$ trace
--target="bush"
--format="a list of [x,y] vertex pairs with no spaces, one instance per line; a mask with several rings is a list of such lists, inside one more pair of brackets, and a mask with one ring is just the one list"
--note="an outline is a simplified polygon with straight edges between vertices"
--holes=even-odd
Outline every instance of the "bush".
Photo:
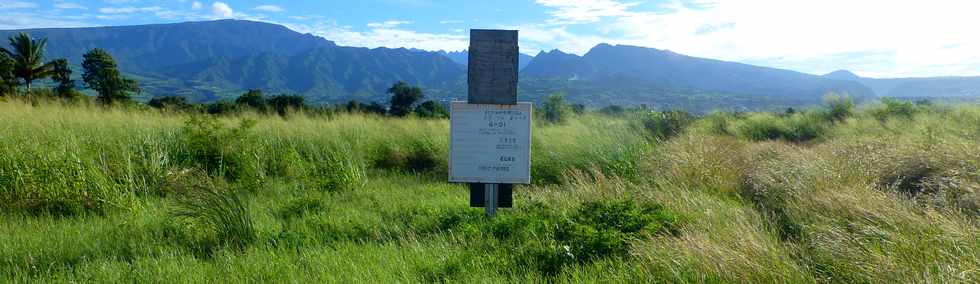
[[430,100],[423,103],[416,108],[415,112],[419,117],[424,118],[447,119],[449,118],[449,112],[439,103],[435,101]]
[[236,104],[246,106],[260,112],[265,112],[267,107],[267,103],[265,99],[261,90],[254,89],[248,91],[244,94],[238,97],[235,101]]
[[879,108],[872,110],[871,115],[876,119],[881,122],[887,121],[890,118],[912,119],[917,111],[917,106],[910,101],[899,100],[892,98],[882,98],[881,101],[883,105]]
[[177,110],[181,110],[190,108],[193,106],[187,102],[186,98],[181,96],[165,96],[163,97],[155,97],[148,102],[149,106],[160,109]]
[[652,112],[643,117],[643,124],[645,129],[656,139],[665,140],[673,137],[679,134],[689,125],[694,121],[694,117],[686,112],[680,111],[668,111],[664,112]]
[[634,201],[628,199],[615,201],[596,201],[584,203],[570,218],[559,223],[555,233],[555,238],[577,261],[587,261],[605,257],[623,257],[627,256],[630,241],[644,235],[661,234],[678,234],[678,216],[658,204],[637,205]]
[[188,235],[193,236],[200,249],[210,251],[220,246],[226,246],[241,250],[256,240],[256,232],[248,209],[245,203],[236,192],[222,185],[213,183],[207,176],[191,176],[191,178],[179,181],[173,185],[174,191],[180,193],[171,210],[171,215],[189,231]]
[[613,116],[617,116],[623,114],[626,110],[622,106],[616,105],[611,105],[604,107],[599,110],[600,113]]
[[554,94],[545,98],[545,100],[542,104],[541,109],[542,116],[545,121],[549,123],[558,124],[564,123],[568,118],[571,112],[570,106],[567,103],[562,95],[558,94]]
[[743,138],[753,141],[778,140],[780,139],[791,142],[805,142],[817,139],[825,135],[828,129],[826,120],[817,113],[807,112],[809,113],[798,113],[789,117],[781,118],[766,114],[753,116],[741,121],[741,124],[736,127],[737,134]]
[[198,115],[193,115],[186,121],[180,132],[183,154],[179,160],[183,163],[200,169],[211,175],[227,177],[233,179],[238,179],[257,174],[248,163],[250,159],[243,148],[248,144],[244,141],[249,130],[256,122],[249,120],[243,120],[237,128],[228,128],[215,118]]
[[304,109],[305,105],[305,98],[301,96],[297,95],[277,95],[279,96],[274,96],[268,99],[267,104],[273,109],[281,116],[285,116],[290,110],[299,110]]
[[842,97],[834,94],[830,94],[824,98],[826,104],[825,117],[827,120],[835,122],[840,122],[853,114],[854,104],[853,100],[849,97]]

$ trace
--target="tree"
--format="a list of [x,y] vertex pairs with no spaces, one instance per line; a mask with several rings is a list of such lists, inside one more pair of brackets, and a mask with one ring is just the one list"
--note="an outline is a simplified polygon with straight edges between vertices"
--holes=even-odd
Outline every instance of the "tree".
[[189,108],[191,107],[191,104],[187,102],[186,98],[181,96],[165,96],[161,97],[155,97],[151,99],[148,103],[149,106],[156,108],[162,109],[164,108],[174,110],[179,110]]
[[388,94],[392,94],[389,112],[392,115],[402,117],[412,112],[414,104],[423,98],[422,90],[416,86],[410,86],[402,80],[396,83],[388,90]]
[[16,89],[17,79],[14,74],[14,61],[8,56],[4,53],[0,51],[0,96],[3,96],[7,94],[14,94]]
[[305,98],[301,96],[295,95],[286,95],[282,95],[274,96],[268,99],[268,104],[275,109],[280,116],[285,116],[288,109],[302,109],[305,105]]
[[261,90],[253,89],[248,91],[244,94],[235,100],[235,104],[246,105],[260,111],[265,111],[267,104],[265,99]]
[[439,103],[435,101],[430,100],[423,103],[418,106],[415,110],[416,114],[420,117],[425,118],[435,118],[442,119],[449,118],[449,114],[443,106]]
[[13,60],[14,64],[13,72],[16,78],[24,79],[28,95],[31,93],[32,81],[45,78],[51,75],[52,65],[43,63],[43,54],[47,41],[46,39],[34,40],[26,33],[21,33],[8,39],[12,49],[11,51],[0,47],[0,51]]
[[51,76],[54,81],[58,83],[54,90],[59,97],[66,98],[76,98],[79,94],[74,90],[75,86],[75,81],[71,77],[72,72],[69,63],[66,59],[58,59],[49,63],[53,66]]
[[83,77],[84,82],[92,89],[98,92],[98,100],[104,104],[108,105],[120,101],[126,101],[130,100],[130,92],[140,92],[138,84],[136,81],[123,77],[114,60],[109,53],[102,49],[96,48],[83,55],[84,60],[82,66],[84,70]]
[[563,123],[569,115],[571,109],[561,94],[553,94],[545,98],[545,99],[542,105],[542,113],[545,121],[552,123]]

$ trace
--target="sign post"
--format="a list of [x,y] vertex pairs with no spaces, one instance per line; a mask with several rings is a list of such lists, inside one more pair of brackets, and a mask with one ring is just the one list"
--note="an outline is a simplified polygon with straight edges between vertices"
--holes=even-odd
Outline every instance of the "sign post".
[[470,204],[474,207],[485,207],[488,215],[493,217],[497,207],[512,207],[512,184],[530,184],[530,152],[531,104],[517,102],[518,58],[518,32],[510,30],[474,30],[470,32],[468,68],[468,102],[452,102],[451,109],[450,173],[449,181],[470,183]]

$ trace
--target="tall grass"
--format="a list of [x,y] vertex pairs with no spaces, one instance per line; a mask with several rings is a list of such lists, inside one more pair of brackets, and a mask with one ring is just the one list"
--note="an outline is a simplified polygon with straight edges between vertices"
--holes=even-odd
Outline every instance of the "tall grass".
[[564,124],[536,124],[532,138],[532,184],[515,188],[515,208],[502,210],[495,219],[486,218],[480,209],[467,207],[465,186],[445,183],[449,123],[444,120],[394,119],[367,115],[308,116],[300,113],[279,117],[243,112],[231,117],[207,118],[139,109],[112,109],[44,103],[26,104],[13,99],[0,102],[0,275],[7,282],[145,282],[149,281],[340,282],[759,282],[766,283],[867,282],[978,282],[980,271],[980,107],[873,104],[853,110],[850,106],[789,113],[715,113],[704,118],[584,114],[570,117]]

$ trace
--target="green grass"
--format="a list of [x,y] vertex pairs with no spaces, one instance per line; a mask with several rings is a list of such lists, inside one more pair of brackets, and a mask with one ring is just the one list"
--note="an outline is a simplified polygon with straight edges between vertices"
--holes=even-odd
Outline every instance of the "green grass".
[[830,120],[819,109],[791,114],[714,114],[687,122],[653,121],[641,115],[610,117],[595,114],[575,115],[563,124],[535,124],[532,155],[532,184],[515,188],[515,208],[501,210],[496,218],[488,219],[480,208],[468,208],[466,187],[446,183],[448,124],[447,120],[395,119],[358,115],[315,117],[298,114],[284,118],[246,113],[231,117],[212,118],[134,109],[107,109],[46,103],[33,105],[0,97],[0,278],[0,282],[539,282],[913,282],[980,282],[980,107],[871,105]]

